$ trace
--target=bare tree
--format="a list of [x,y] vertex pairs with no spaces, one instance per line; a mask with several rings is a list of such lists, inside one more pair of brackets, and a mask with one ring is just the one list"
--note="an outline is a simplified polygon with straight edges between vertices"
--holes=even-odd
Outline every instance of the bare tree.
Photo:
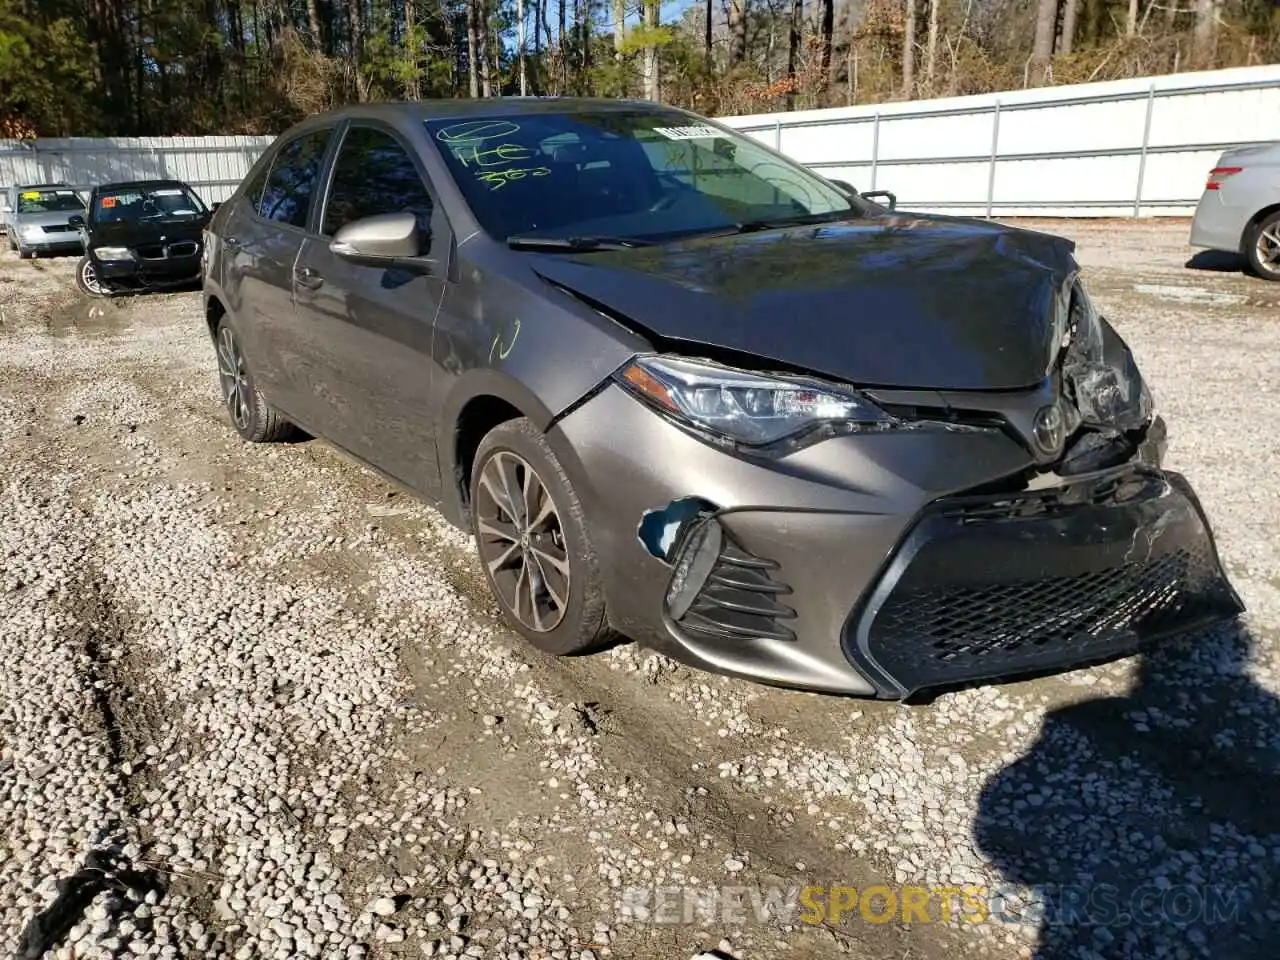
[[[526,45],[526,14],[524,0],[517,0],[518,50],[519,86],[521,96],[527,96]],[[412,0],[405,0],[406,4]]]
[[1193,38],[1193,57],[1195,65],[1200,66],[1208,65],[1212,59],[1216,36],[1217,17],[1221,0],[1196,0],[1195,13],[1195,22]]
[[479,77],[479,30],[478,19],[479,13],[478,8],[479,0],[468,0],[466,8],[467,41],[468,47],[468,69],[469,91],[471,98],[479,98],[480,94]]
[[829,82],[832,56],[834,25],[834,0],[822,0],[821,10],[820,40],[821,44],[821,63],[823,82]]
[[935,75],[939,28],[939,16],[940,0],[929,0],[929,11],[928,32],[926,54],[926,77],[932,94]]
[[1129,0],[1127,17],[1126,22],[1126,36],[1131,37],[1136,35],[1138,26],[1139,4],[1139,0]]
[[1053,52],[1058,9],[1058,0],[1038,0],[1038,4],[1031,62],[1032,66],[1033,82],[1037,85],[1044,84],[1047,80],[1050,63]]
[[614,46],[616,62],[622,63],[623,58],[623,52],[625,29],[625,0],[613,0]]
[[729,42],[728,65],[732,68],[742,63],[746,58],[747,32],[746,0],[729,0],[728,7],[728,22]]
[[644,95],[646,99],[655,102],[660,102],[659,61],[658,55],[659,51],[657,32],[660,25],[660,0],[644,0],[644,12],[645,25],[650,32],[644,51]]
[[905,25],[902,60],[903,96],[910,100],[914,92],[915,68],[915,45],[917,10],[917,0],[906,0],[905,17]]
[[1068,55],[1073,52],[1074,40],[1077,22],[1078,0],[1064,0],[1064,5],[1061,28],[1058,45],[1058,53]]

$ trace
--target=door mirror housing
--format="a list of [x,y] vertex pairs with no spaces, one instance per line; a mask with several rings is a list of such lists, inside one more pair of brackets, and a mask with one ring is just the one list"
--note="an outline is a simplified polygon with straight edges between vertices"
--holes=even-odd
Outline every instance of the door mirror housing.
[[221,206],[221,202],[215,202],[210,205],[209,209],[211,215],[216,213]]
[[896,210],[896,195],[890,191],[885,190],[883,191],[874,191],[862,194],[864,198],[870,199],[878,197],[885,197],[888,201],[887,206],[890,211]]
[[428,247],[430,232],[419,227],[417,216],[409,211],[365,217],[346,224],[336,232],[329,246],[330,251],[349,262],[374,268],[421,270],[426,268],[428,262],[422,257]]
[[79,228],[85,226],[85,217],[81,214],[73,214],[68,219],[68,225]]
[[852,196],[857,196],[859,191],[846,181],[839,179],[828,179],[829,184],[830,183],[846,194]]

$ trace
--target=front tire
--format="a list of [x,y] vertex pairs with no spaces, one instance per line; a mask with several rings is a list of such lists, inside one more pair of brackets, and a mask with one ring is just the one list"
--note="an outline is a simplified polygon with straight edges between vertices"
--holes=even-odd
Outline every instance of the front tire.
[[556,655],[583,653],[600,646],[609,636],[606,608],[596,557],[586,530],[582,508],[566,474],[542,433],[525,417],[497,425],[480,443],[473,465],[470,495],[472,527],[485,576],[507,623],[537,649]]
[[256,386],[233,328],[225,316],[220,321],[215,332],[215,341],[221,394],[233,427],[242,438],[253,443],[277,442],[292,437],[295,432],[294,426],[279,410],[268,403]]
[[110,297],[113,291],[110,285],[99,277],[94,261],[86,255],[81,258],[77,265],[76,272],[76,283],[81,292],[92,297]]

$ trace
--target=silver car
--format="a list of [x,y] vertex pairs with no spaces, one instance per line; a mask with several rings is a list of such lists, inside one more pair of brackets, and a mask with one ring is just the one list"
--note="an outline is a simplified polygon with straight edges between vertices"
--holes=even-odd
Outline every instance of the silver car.
[[1192,223],[1190,242],[1192,246],[1243,254],[1258,277],[1280,282],[1280,141],[1271,143],[1233,149],[1223,153],[1209,175]]
[[80,253],[83,248],[83,239],[79,227],[69,222],[73,216],[85,217],[86,209],[84,199],[77,191],[65,184],[41,184],[37,185],[17,185],[9,188],[7,222],[8,244],[24,259],[43,253]]

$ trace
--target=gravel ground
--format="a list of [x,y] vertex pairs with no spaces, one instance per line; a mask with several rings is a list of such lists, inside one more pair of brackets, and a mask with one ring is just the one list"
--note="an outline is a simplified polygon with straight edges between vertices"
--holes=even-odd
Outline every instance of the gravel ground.
[[[1280,291],[1209,257],[1208,269],[1187,269],[1186,223],[1044,224],[1074,237],[1096,299],[1137,352],[1171,427],[1170,465],[1189,474],[1214,522],[1226,564],[1250,611],[1243,624],[1126,661],[1057,677],[961,691],[914,708],[776,690],[701,674],[626,644],[592,657],[558,661],[533,652],[498,625],[467,540],[433,514],[319,442],[257,448],[237,441],[217,403],[213,358],[195,292],[90,302],[75,294],[71,260],[0,261],[0,954],[30,957],[322,957],[681,958],[716,947],[736,957],[1266,957],[1279,916],[1280,818],[1274,799],[1280,765],[1280,444],[1276,439]],[[1009,886],[1005,922],[871,922],[856,909],[835,923],[691,913],[688,923],[644,922],[621,908],[642,888],[683,884],[695,889],[899,884]],[[1109,889],[1117,911],[1099,923],[1097,889]],[[1119,923],[1139,889],[1149,914]],[[1096,900],[1086,917],[1078,897],[1091,886]],[[1194,906],[1217,897],[1218,916]]]

